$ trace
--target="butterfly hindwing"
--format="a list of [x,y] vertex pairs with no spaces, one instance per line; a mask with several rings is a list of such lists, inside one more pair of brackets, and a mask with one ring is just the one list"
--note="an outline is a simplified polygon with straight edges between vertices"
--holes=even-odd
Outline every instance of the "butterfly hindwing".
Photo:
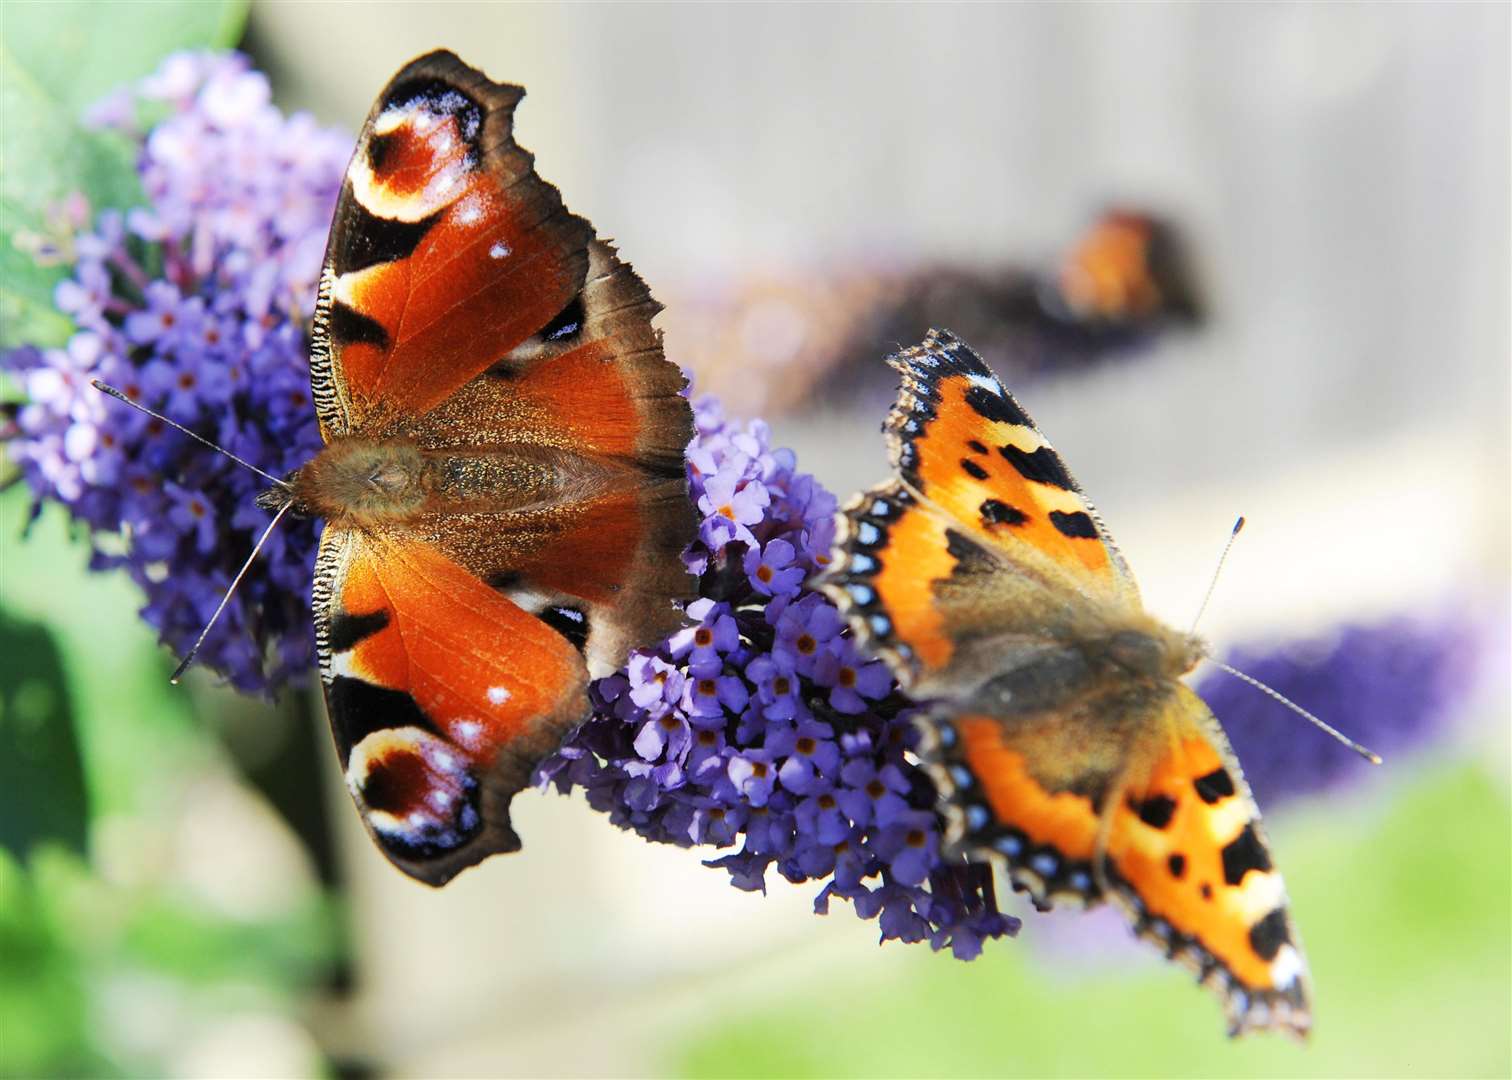
[[1051,778],[1038,767],[1047,763],[1063,765],[1075,760],[1047,745],[1057,740],[1102,738],[1097,730],[1080,725],[1068,732],[1064,723],[1029,723],[1012,730],[993,716],[965,712],[934,717],[921,725],[921,753],[944,800],[945,846],[950,854],[978,862],[1000,862],[1015,887],[1027,893],[1038,908],[1047,909],[1061,902],[1090,907],[1104,898],[1095,865],[1100,823],[1115,777],[1106,769],[1090,768]]
[[519,607],[429,545],[330,527],[323,534],[314,594],[317,638],[331,727],[349,788],[375,841],[399,867],[435,886],[492,853],[519,849],[508,814],[510,798],[528,783],[530,769],[587,710],[586,675],[574,644],[561,632]]
[[1111,808],[1102,868],[1109,891],[1130,917],[1137,932],[1193,971],[1223,999],[1233,1032],[1269,1026],[1287,1026],[1302,1034],[1310,1024],[1305,963],[1289,914],[1283,881],[1273,863],[1257,807],[1227,741],[1206,705],[1187,687],[1178,685],[1133,757],[1128,777]]

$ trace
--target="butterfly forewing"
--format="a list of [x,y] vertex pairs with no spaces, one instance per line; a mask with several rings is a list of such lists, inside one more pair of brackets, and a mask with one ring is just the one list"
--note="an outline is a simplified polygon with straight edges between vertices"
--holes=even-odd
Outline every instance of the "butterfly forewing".
[[899,398],[885,422],[893,464],[905,484],[982,542],[1004,550],[1019,561],[1054,564],[1077,588],[1093,590],[1124,602],[1138,603],[1137,589],[1100,519],[1048,441],[979,357],[949,332],[933,331],[924,343],[888,358],[903,377]]
[[328,436],[357,430],[380,431],[390,423],[424,413],[547,325],[579,294],[586,276],[591,226],[564,210],[558,191],[535,175],[531,157],[513,139],[513,109],[523,95],[521,88],[493,83],[449,53],[436,52],[407,64],[384,89],[368,118],[343,184],[329,240],[315,327],[311,375],[322,426]]

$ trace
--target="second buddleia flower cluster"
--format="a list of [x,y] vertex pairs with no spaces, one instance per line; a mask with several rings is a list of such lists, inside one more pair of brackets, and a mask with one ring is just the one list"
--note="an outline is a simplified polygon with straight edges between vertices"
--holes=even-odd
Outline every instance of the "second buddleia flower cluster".
[[684,558],[700,580],[701,598],[689,607],[690,625],[653,649],[633,653],[624,671],[592,684],[593,716],[540,768],[538,779],[565,792],[581,787],[592,807],[651,841],[731,849],[708,865],[724,868],[737,888],[764,891],[769,870],[795,883],[825,881],[814,907],[823,914],[834,898],[847,899],[862,918],[879,918],[882,940],[927,941],[964,959],[978,955],[985,940],[1017,932],[1019,920],[998,911],[989,869],[947,863],[941,858],[935,788],[906,754],[913,744],[912,702],[900,695],[884,663],[861,656],[834,605],[803,583],[828,560],[837,501],[810,475],[797,471],[792,452],[771,449],[766,425],[756,420],[743,427],[727,422],[712,398],[695,406],[696,435],[688,454],[692,493],[703,517],[698,538]]

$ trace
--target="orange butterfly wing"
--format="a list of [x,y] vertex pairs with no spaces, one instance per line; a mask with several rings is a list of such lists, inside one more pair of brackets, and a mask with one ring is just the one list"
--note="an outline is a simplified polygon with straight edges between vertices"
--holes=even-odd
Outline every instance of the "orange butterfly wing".
[[520,842],[509,824],[509,800],[528,781],[531,768],[585,712],[587,672],[568,637],[519,607],[429,545],[328,528],[323,537],[315,590],[316,621],[329,710],[346,781],[377,844],[406,872],[436,886],[492,853],[518,850]]
[[[652,319],[660,309],[639,277],[533,172],[532,157],[513,140],[513,111],[524,91],[492,82],[448,52],[435,52],[407,64],[378,96],[349,167],[328,243],[312,349],[312,386],[327,451],[295,476],[295,499],[328,517],[313,591],[317,634],[333,735],[357,805],[380,848],[406,873],[436,886],[490,854],[519,848],[507,808],[533,768],[588,711],[587,680],[620,666],[629,648],[661,638],[682,621],[677,603],[691,599],[692,583],[678,557],[697,529],[682,457],[693,430],[681,372],[665,359]],[[425,472],[423,497],[401,512],[381,511],[386,473],[390,490],[416,461]]]
[[978,542],[1005,550],[1014,559],[1053,563],[1078,588],[1137,603],[1137,588],[1100,519],[1053,448],[984,362],[950,333],[932,330],[924,343],[888,358],[903,377],[899,397],[886,422],[891,460],[906,486],[969,530]]
[[[982,605],[967,597],[964,605],[977,610],[956,615],[942,599],[942,582],[967,587],[969,577],[990,578],[1011,567],[1023,568],[1044,589],[1080,594],[1095,602],[1138,609],[1138,590],[1104,525],[1051,446],[979,357],[947,331],[932,331],[924,343],[888,358],[902,375],[902,388],[885,424],[890,457],[899,479],[855,497],[840,519],[837,563],[824,582],[828,592],[854,614],[857,631],[870,648],[889,657],[907,684],[945,674],[958,659],[960,623],[983,614]],[[1011,603],[1023,609],[1029,598],[1018,595]]]
[[493,83],[448,52],[435,52],[413,61],[395,75],[372,108],[348,171],[334,218],[316,316],[312,365],[317,408],[327,437],[361,428],[382,428],[388,418],[423,414],[552,322],[583,288],[591,229],[586,222],[567,213],[555,188],[535,176],[532,158],[513,139],[513,109],[524,93],[519,87]]
[[1158,722],[1164,737],[1149,760],[1136,760],[1111,812],[1102,868],[1111,894],[1128,913],[1138,934],[1190,969],[1223,997],[1233,1033],[1279,1025],[1303,1035],[1310,1026],[1307,975],[1299,940],[1291,923],[1283,881],[1272,861],[1258,810],[1237,762],[1208,706],[1190,689],[1179,685]]
[[1044,436],[976,355],[948,333],[932,332],[924,343],[890,358],[904,384],[885,427],[897,479],[856,497],[842,515],[835,561],[821,583],[862,641],[889,660],[901,681],[934,706],[921,723],[921,752],[942,795],[946,851],[969,859],[1001,862],[1012,882],[1042,908],[1062,899],[1089,906],[1111,897],[1126,911],[1137,932],[1189,967],[1222,996],[1234,1032],[1270,1026],[1305,1033],[1309,1024],[1305,966],[1249,793],[1220,729],[1198,697],[1157,664],[1141,669],[1148,651],[1191,646],[1144,614],[1135,584],[1100,519]]

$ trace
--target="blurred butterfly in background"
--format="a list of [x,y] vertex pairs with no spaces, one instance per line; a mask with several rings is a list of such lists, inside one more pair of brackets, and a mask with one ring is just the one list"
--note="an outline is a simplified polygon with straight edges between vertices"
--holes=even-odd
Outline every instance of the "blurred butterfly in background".
[[921,751],[942,794],[948,855],[1003,865],[1011,881],[1044,910],[1060,900],[1087,907],[1109,899],[1122,909],[1139,935],[1191,970],[1223,999],[1232,1033],[1273,1027],[1304,1035],[1311,1024],[1306,965],[1255,804],[1221,728],[1203,701],[1179,680],[1206,655],[1200,640],[1162,625],[1144,610],[1134,580],[1102,522],[1046,439],[979,357],[948,332],[932,331],[924,343],[890,358],[903,386],[884,427],[896,478],[857,497],[843,512],[835,562],[821,582],[864,644],[887,659],[911,696],[936,703],[924,721]]
[[436,886],[493,853],[519,849],[508,806],[539,761],[588,713],[587,680],[618,669],[632,645],[659,639],[676,627],[694,586],[678,556],[696,531],[682,456],[693,431],[681,371],[665,359],[652,319],[660,309],[641,281],[533,169],[533,158],[513,141],[513,112],[524,90],[492,82],[450,53],[437,51],[406,64],[380,94],[364,126],[333,218],[315,316],[310,374],[324,451],[258,500],[266,508],[325,518],[312,592],[320,667],[333,735],[352,795],[376,844],[406,874]]

